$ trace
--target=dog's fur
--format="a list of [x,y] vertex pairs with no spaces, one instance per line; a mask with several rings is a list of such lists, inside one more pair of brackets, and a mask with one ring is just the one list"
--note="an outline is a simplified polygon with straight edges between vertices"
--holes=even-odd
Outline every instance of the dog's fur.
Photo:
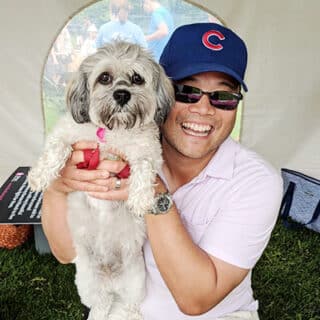
[[156,175],[162,164],[161,147],[159,139],[159,126],[163,123],[170,108],[174,101],[172,85],[161,67],[155,63],[147,51],[136,45],[123,42],[115,42],[100,49],[93,55],[83,61],[67,89],[67,105],[70,111],[59,122],[47,139],[44,151],[37,163],[31,170],[28,177],[30,187],[34,190],[45,190],[59,174],[72,152],[72,143],[82,140],[97,140],[96,131],[98,127],[106,128],[105,144],[100,144],[100,155],[102,159],[105,149],[115,149],[125,156],[130,165],[131,171],[129,179],[129,193],[127,201],[107,201],[95,199],[82,192],[73,192],[68,195],[68,222],[77,254],[76,263],[76,283],[82,303],[91,308],[89,320],[112,319],[142,319],[139,306],[144,296],[145,272],[142,249],[145,238],[144,214],[151,209],[154,202],[154,184]]

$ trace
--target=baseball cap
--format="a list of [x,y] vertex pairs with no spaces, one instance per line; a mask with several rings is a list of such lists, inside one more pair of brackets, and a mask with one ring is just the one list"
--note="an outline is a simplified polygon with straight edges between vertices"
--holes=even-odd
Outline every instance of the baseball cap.
[[219,24],[213,23],[196,23],[178,27],[173,33],[163,51],[159,62],[165,70],[168,77],[176,81],[198,73],[210,71],[222,72],[229,75],[240,83],[245,91],[248,90],[244,81],[244,77],[247,64],[247,51],[246,46],[243,40],[231,30]]

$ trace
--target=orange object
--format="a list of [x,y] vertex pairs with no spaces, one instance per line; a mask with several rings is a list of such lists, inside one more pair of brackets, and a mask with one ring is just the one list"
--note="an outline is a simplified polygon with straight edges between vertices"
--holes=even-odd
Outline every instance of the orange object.
[[0,225],[0,248],[12,249],[17,247],[18,246],[23,244],[28,238],[32,231],[32,225]]

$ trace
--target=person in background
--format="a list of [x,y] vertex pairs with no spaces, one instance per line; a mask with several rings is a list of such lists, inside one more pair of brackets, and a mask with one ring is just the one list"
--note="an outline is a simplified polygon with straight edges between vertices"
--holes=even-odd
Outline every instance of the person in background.
[[[189,319],[232,320],[243,319],[258,320],[258,302],[254,299],[251,284],[252,271],[267,245],[277,218],[282,196],[282,180],[280,174],[260,156],[232,139],[230,135],[235,123],[238,103],[243,98],[241,90],[248,91],[244,79],[247,63],[247,49],[242,39],[230,29],[216,23],[198,23],[179,27],[173,33],[160,58],[160,63],[173,82],[176,101],[161,128],[164,164],[158,175],[154,189],[157,200],[152,210],[145,215],[147,238],[143,248],[146,267],[146,295],[141,307],[144,320],[185,320]],[[66,218],[68,193],[81,190],[98,199],[113,200],[126,200],[128,196],[127,179],[119,179],[114,176],[126,166],[126,161],[114,161],[102,160],[96,170],[77,169],[77,163],[84,161],[83,149],[97,148],[97,142],[80,141],[74,145],[72,155],[61,172],[61,177],[57,178],[44,194],[42,208],[42,224],[53,253],[61,263],[71,263],[77,255],[73,246]]]
[[75,47],[79,50],[82,46],[85,40],[88,36],[88,28],[93,24],[89,18],[85,16],[84,15],[83,19],[80,24],[76,28],[78,32],[77,33],[75,36]]
[[88,28],[87,32],[88,34],[87,38],[84,41],[81,47],[80,54],[82,58],[83,59],[88,56],[96,52],[96,46],[97,30],[96,26],[93,24],[91,24]]
[[174,24],[172,16],[170,12],[163,6],[158,1],[152,0],[144,0],[143,6],[146,13],[151,13],[148,34],[146,35],[146,39],[148,43],[148,47],[152,53],[156,61],[159,61],[160,56],[174,29]]
[[69,72],[70,74],[69,66],[72,61],[72,55],[73,49],[70,32],[67,24],[62,30],[58,36],[53,46],[51,54],[54,56],[54,62],[56,66],[56,73],[55,80],[56,84],[65,87],[68,80]]
[[114,40],[122,40],[138,44],[147,49],[147,44],[142,29],[137,25],[128,20],[129,10],[130,12],[130,6],[128,1],[122,0],[123,1],[113,2],[110,4],[110,8],[111,16],[113,16],[112,20],[102,25],[99,30],[96,42],[96,47],[99,48],[105,44]]

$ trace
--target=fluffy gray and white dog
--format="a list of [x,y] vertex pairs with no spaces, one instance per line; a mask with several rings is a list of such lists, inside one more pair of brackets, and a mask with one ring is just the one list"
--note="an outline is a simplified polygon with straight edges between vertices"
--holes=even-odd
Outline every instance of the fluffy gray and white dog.
[[145,238],[144,214],[153,207],[154,199],[154,189],[155,177],[162,164],[162,154],[159,138],[159,127],[165,119],[174,100],[172,85],[160,65],[155,62],[147,51],[136,45],[123,42],[116,42],[107,45],[85,59],[81,64],[78,71],[71,81],[67,90],[67,104],[69,111],[58,123],[47,139],[43,153],[36,164],[29,172],[28,181],[31,188],[36,191],[45,190],[59,174],[72,152],[72,144],[80,140],[98,140],[96,134],[98,127],[105,130],[105,143],[100,143],[100,157],[104,158],[104,150],[114,149],[124,155],[130,166],[131,171],[128,181],[128,201],[109,201],[96,199],[83,192],[73,192],[68,195],[68,221],[77,255],[76,262],[76,283],[82,303],[91,308],[89,320],[116,319],[142,319],[139,309],[145,291],[145,269],[142,252],[142,248]]

